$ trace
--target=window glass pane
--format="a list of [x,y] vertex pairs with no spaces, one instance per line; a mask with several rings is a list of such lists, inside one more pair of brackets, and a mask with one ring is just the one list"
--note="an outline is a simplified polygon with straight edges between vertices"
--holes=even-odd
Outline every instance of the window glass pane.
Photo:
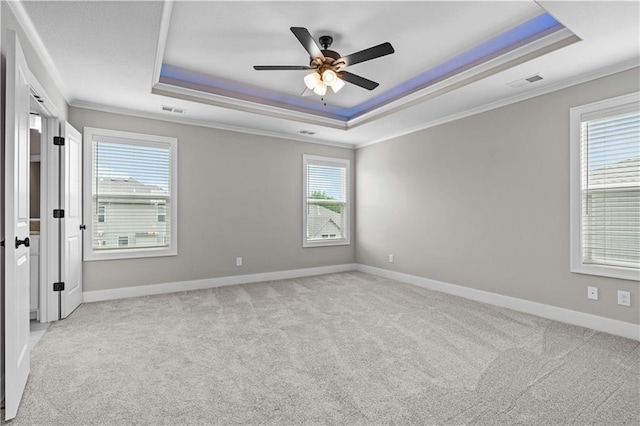
[[92,201],[93,209],[93,249],[103,251],[114,249],[130,249],[156,247],[168,247],[171,240],[170,212],[171,200],[171,178],[170,173],[171,149],[170,145],[154,144],[147,145],[135,142],[93,141]]
[[582,248],[582,263],[614,266],[640,268],[640,113],[635,111],[601,117],[582,122],[581,126]]
[[346,165],[336,163],[335,165],[322,163],[307,162],[306,179],[307,184],[306,191],[307,198],[306,207],[306,241],[323,240],[341,240],[346,238],[348,216],[346,207],[347,191],[347,170]]

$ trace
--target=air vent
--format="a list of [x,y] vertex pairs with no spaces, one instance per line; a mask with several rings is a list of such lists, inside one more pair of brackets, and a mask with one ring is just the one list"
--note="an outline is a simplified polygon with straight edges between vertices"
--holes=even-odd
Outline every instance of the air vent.
[[316,132],[305,130],[299,130],[298,134],[309,135],[315,135],[316,133]]
[[163,105],[161,105],[161,110],[167,112],[171,112],[179,114],[183,114],[185,111],[185,109],[181,108]]
[[539,74],[534,74],[534,75],[521,79],[508,83],[506,84],[514,88],[518,88],[523,87],[543,79],[543,76]]

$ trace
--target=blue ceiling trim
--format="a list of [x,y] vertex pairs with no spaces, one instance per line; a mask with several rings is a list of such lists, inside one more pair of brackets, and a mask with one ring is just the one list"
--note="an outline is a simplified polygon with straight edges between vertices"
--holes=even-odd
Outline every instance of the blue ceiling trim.
[[478,65],[523,45],[524,40],[528,43],[548,34],[565,28],[549,14],[544,13],[473,48],[436,67],[414,77],[399,85],[347,110],[347,114],[350,119],[368,111],[375,109],[384,104],[407,95],[420,89],[435,83],[445,76],[452,76],[472,67]]
[[347,108],[323,104],[317,97],[311,99],[300,96],[293,96],[227,79],[187,70],[163,63],[160,75],[161,79],[166,78],[209,88],[208,92],[261,103],[339,119],[346,121],[449,77],[471,68],[536,40],[544,36],[565,28],[549,14],[544,13],[471,49],[372,98],[351,108]]
[[[171,79],[187,83],[186,88],[189,84],[207,88],[207,92],[264,104],[280,106],[285,108],[298,107],[293,109],[334,118],[345,121],[348,119],[344,108],[329,104],[325,106],[317,96],[312,97],[294,96],[271,90],[227,79],[189,70],[163,63],[160,75],[160,81]],[[299,79],[300,86],[304,87],[302,80],[304,74],[300,74]]]

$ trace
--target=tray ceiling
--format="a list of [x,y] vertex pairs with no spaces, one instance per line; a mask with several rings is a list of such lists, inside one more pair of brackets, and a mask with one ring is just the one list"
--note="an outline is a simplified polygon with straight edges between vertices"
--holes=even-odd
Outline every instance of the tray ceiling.
[[[174,2],[28,1],[9,5],[23,25],[32,28],[30,35],[54,69],[61,91],[71,105],[122,112],[226,129],[346,146],[359,146],[504,103],[638,65],[639,6],[637,2],[444,2],[433,1],[393,2],[252,2],[244,1]],[[310,57],[288,28],[292,26],[307,27],[316,40],[324,34],[334,37],[332,48],[344,55],[388,41],[395,47],[395,54],[351,66],[348,70],[381,84],[372,92],[348,83],[338,94],[303,96],[305,71],[254,71],[253,65],[307,65]],[[509,84],[539,74],[543,79],[516,87]],[[162,105],[183,111],[179,115]],[[62,19],[75,25],[60,26]]]

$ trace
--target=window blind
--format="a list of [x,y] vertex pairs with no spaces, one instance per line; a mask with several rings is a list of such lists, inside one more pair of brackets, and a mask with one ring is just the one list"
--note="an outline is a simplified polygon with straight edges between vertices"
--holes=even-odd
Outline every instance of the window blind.
[[92,226],[92,245],[94,250],[99,251],[136,249],[141,248],[168,247],[171,242],[171,192],[171,144],[149,143],[105,138],[105,140],[94,140],[92,146],[93,163],[92,174]]
[[632,268],[640,268],[640,114],[636,107],[612,110],[583,116],[581,122],[581,215],[582,261],[586,264],[591,264]]
[[305,191],[306,197],[306,241],[311,242],[346,240],[348,235],[348,209],[347,200],[348,170],[346,161],[334,162],[329,160],[307,159],[305,163],[306,167]]

